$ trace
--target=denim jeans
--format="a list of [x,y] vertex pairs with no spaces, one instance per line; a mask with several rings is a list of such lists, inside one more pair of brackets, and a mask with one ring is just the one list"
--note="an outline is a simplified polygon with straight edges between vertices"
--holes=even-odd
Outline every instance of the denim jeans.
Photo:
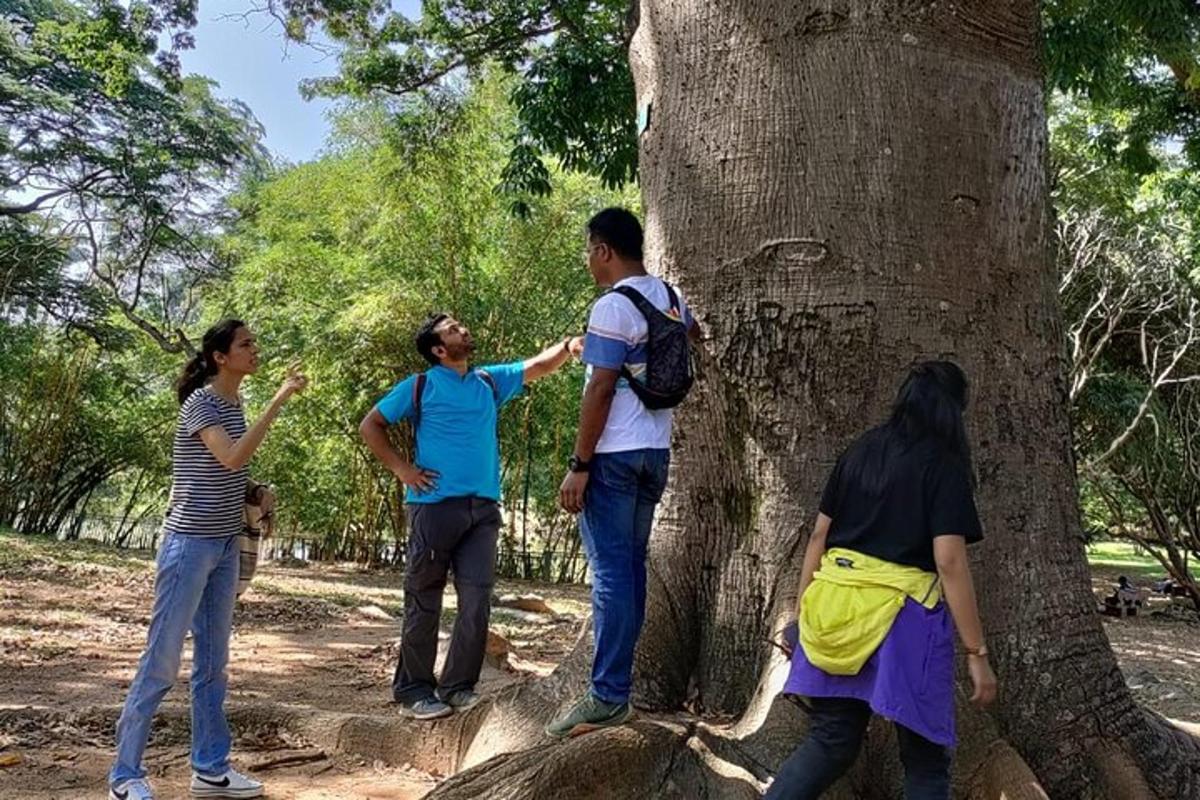
[[[872,713],[868,703],[848,698],[811,698],[810,730],[807,737],[783,764],[765,796],[765,800],[815,800],[849,770],[856,759]],[[897,723],[896,727],[905,775],[904,794],[905,800],[950,800],[950,752]]]
[[185,636],[190,628],[193,635],[191,762],[196,772],[205,775],[220,775],[229,768],[230,734],[223,707],[227,686],[227,665],[240,556],[238,537],[202,538],[173,533],[162,543],[158,555],[154,602],[146,645],[117,726],[117,756],[109,777],[111,785],[146,776],[142,761],[155,711],[178,676]]
[[631,689],[634,651],[645,616],[646,592],[646,559],[654,512],[666,485],[669,466],[669,449],[642,449],[631,451],[595,454],[592,460],[581,519],[581,535],[591,569],[594,637],[594,656],[592,672],[592,693],[601,700],[613,704],[628,702]]

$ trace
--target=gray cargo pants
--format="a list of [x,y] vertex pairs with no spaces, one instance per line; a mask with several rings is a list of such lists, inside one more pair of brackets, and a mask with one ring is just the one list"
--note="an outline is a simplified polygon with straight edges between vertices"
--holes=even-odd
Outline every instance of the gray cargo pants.
[[[444,697],[459,689],[473,689],[480,675],[486,647],[491,594],[494,584],[497,540],[501,521],[499,505],[489,498],[459,497],[428,504],[410,504],[407,509],[409,529],[405,583],[405,612],[399,662],[393,679],[393,697],[399,703],[410,704],[437,694]],[[443,593],[448,569],[453,571],[458,607],[449,650],[439,681],[434,674]]]

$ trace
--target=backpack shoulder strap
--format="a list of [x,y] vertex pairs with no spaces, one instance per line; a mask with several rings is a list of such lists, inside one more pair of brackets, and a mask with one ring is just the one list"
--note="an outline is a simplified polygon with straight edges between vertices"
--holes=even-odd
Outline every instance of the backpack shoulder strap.
[[[628,286],[620,286],[610,290],[620,294],[629,299],[648,321],[663,317],[672,318],[667,312],[659,308],[640,292],[632,287]],[[674,311],[676,317],[682,318],[677,292],[667,281],[662,282],[667,291],[669,300],[668,311]]]
[[670,283],[663,281],[664,286],[668,292],[670,308],[676,312],[676,314],[682,318],[679,299],[676,290]]
[[422,398],[427,379],[426,373],[422,372],[417,374],[413,389],[413,395],[412,399],[413,413],[411,419],[411,423],[415,431],[420,421]]
[[648,318],[654,313],[661,313],[642,293],[630,286],[620,286],[610,290],[625,297],[632,302],[643,315]]
[[493,376],[486,370],[478,367],[475,371],[478,376],[488,385],[492,392],[494,400],[498,405],[500,399],[498,387]]

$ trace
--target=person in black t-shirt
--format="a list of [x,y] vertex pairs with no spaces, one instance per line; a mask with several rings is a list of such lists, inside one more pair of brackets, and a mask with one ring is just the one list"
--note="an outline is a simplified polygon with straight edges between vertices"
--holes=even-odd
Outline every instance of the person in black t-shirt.
[[866,433],[839,459],[828,480],[821,499],[820,512],[833,520],[825,546],[850,548],[898,564],[935,572],[934,538],[947,533],[963,536],[968,545],[983,539],[973,496],[970,468],[964,457],[950,454],[936,439],[916,439],[906,446],[891,440],[895,434],[885,425]]
[[[888,422],[861,435],[838,460],[823,491],[818,518],[806,550],[798,599],[813,581],[828,548],[838,548],[929,573],[933,584],[940,582],[940,601],[935,593],[932,609],[908,594],[881,642],[855,674],[831,674],[810,662],[802,644],[795,644],[784,694],[808,697],[812,708],[809,735],[782,765],[766,796],[770,800],[802,800],[819,797],[853,764],[872,713],[878,713],[896,723],[908,800],[947,800],[950,796],[950,749],[956,742],[954,702],[954,627],[966,649],[975,702],[983,706],[995,700],[996,678],[989,664],[965,547],[983,537],[973,497],[973,473],[963,417],[967,404],[967,380],[961,369],[951,362],[931,361],[914,366],[902,386]],[[851,609],[864,594],[835,598]],[[859,569],[849,557],[836,559],[838,568]],[[857,593],[876,576],[861,584],[850,584],[846,592]]]

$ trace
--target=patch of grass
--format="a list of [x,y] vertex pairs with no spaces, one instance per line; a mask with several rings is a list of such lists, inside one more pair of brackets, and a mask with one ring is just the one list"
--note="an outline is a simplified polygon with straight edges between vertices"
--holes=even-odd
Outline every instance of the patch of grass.
[[143,571],[153,569],[155,556],[152,551],[120,549],[114,546],[90,541],[65,542],[51,541],[48,555],[56,561],[66,564],[92,564],[127,570]]
[[90,564],[126,570],[145,570],[153,567],[153,553],[146,551],[124,550],[106,544],[89,541],[61,541],[49,536],[17,533],[4,528],[0,533],[0,570],[16,568],[38,561],[67,565]]
[[0,572],[6,572],[22,568],[32,560],[20,536],[6,528],[0,528]]
[[1090,566],[1113,570],[1118,570],[1133,578],[1157,578],[1164,575],[1165,570],[1155,557],[1131,542],[1115,541],[1093,542],[1087,546],[1087,555]]
[[281,585],[270,580],[259,577],[254,580],[254,589],[261,594],[282,597],[313,599],[319,600],[343,607],[352,608],[369,603],[361,597],[334,589],[310,589]]

